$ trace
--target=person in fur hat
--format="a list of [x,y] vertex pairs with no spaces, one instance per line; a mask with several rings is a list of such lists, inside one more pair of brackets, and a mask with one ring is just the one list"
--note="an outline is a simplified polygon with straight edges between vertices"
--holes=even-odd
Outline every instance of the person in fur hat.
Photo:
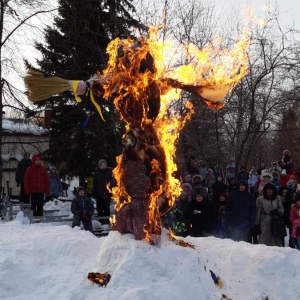
[[263,192],[263,188],[266,183],[272,183],[273,179],[273,178],[272,174],[266,171],[264,172],[260,175],[261,181],[258,188],[258,194],[261,196]]
[[192,188],[191,184],[187,183],[182,183],[181,186],[182,190],[186,193],[187,193],[187,197],[189,201],[190,202],[192,198],[193,195],[192,194],[193,189]]
[[198,186],[203,186],[202,182],[203,180],[202,181],[202,176],[200,175],[194,175],[192,179],[192,187],[193,189]]
[[276,209],[279,213],[283,216],[284,210],[280,196],[278,196],[276,189],[272,183],[266,183],[263,188],[263,195],[257,198],[256,203],[256,219],[255,224],[260,226],[261,230],[261,233],[258,240],[259,244],[263,244],[269,246],[283,246],[282,241],[282,237],[274,237],[271,232],[271,227],[272,215]]
[[76,226],[80,227],[80,223],[82,222],[84,227],[86,231],[90,231],[93,232],[92,220],[92,216],[94,212],[94,206],[92,200],[86,195],[85,188],[81,186],[76,189],[76,197],[72,200],[71,209],[72,214],[73,212],[73,216],[72,229]]
[[247,242],[249,233],[254,224],[255,220],[255,215],[256,211],[255,202],[253,195],[248,191],[247,185],[247,181],[240,181],[238,184],[238,190],[234,191],[229,194],[228,199],[225,210],[225,216],[227,220],[229,228],[229,238],[235,241],[243,241]]
[[191,224],[190,235],[194,237],[203,237],[208,236],[211,232],[214,221],[214,217],[213,208],[211,203],[208,197],[208,193],[206,188],[200,186],[195,188],[193,192],[193,197],[192,201],[188,204],[187,211],[187,217]]

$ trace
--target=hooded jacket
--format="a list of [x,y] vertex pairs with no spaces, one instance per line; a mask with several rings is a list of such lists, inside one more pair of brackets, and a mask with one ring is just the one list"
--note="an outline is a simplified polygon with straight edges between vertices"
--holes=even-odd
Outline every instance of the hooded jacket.
[[[262,196],[258,197],[256,201],[256,205],[257,209],[256,214],[256,224],[261,226],[261,233],[259,239],[259,244],[263,244],[269,246],[282,246],[281,238],[276,238],[272,236],[271,229],[272,211],[277,210],[282,216],[284,212],[284,209],[281,201],[281,197],[277,195],[276,189],[274,185],[270,183],[266,183],[264,186]],[[271,189],[273,194],[268,195],[267,190]]]

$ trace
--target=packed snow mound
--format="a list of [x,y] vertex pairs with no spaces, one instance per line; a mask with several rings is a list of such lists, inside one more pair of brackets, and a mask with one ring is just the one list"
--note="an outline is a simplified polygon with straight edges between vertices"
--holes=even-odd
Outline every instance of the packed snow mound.
[[[132,234],[122,234],[111,231],[108,237],[98,238],[89,232],[65,225],[38,224],[28,225],[18,220],[10,222],[0,224],[0,265],[1,299],[24,300],[50,299],[71,300],[94,299],[117,300],[124,299],[160,300],[207,299],[220,300],[223,294],[234,300],[288,299],[295,300],[300,296],[299,276],[300,262],[300,251],[288,248],[270,247],[218,239],[213,237],[203,238],[188,237],[184,240],[194,245],[195,249],[182,247],[169,240],[167,230],[163,230],[158,246],[152,246],[143,241],[135,241]],[[87,279],[88,272],[110,273],[111,279],[106,287],[100,287]],[[218,288],[211,277],[210,269],[223,281],[223,288]]]

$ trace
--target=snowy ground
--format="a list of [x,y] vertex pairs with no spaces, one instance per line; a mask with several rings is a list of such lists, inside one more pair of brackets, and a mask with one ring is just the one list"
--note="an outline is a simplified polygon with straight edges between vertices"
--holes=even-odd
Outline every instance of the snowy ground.
[[[17,215],[16,220],[0,224],[0,299],[28,300],[47,299],[71,300],[94,299],[117,300],[121,299],[140,300],[168,299],[177,300],[203,300],[207,299],[220,300],[223,294],[234,300],[266,299],[273,300],[287,299],[292,300],[300,299],[300,252],[294,249],[262,246],[213,238],[188,238],[184,240],[194,245],[195,249],[182,247],[169,240],[166,229],[162,234],[159,246],[152,246],[143,241],[134,241],[132,234],[122,235],[117,232],[110,232],[109,236],[98,238],[89,232],[72,228],[68,225],[39,224],[29,225],[22,212]],[[87,278],[89,272],[110,273],[112,277],[106,288],[90,282]],[[210,274],[211,269],[223,282],[223,288],[218,288],[214,283]]]

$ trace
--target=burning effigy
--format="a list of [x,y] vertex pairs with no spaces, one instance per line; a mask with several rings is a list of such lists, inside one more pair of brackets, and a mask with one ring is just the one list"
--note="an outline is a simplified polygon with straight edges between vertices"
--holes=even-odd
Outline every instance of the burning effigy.
[[[165,61],[169,41],[160,41],[156,30],[150,30],[148,37],[122,39],[118,38],[110,42],[107,48],[109,56],[107,68],[97,73],[88,80],[68,80],[30,70],[24,80],[29,93],[28,98],[34,102],[47,98],[55,94],[68,90],[72,91],[76,100],[81,102],[80,95],[88,95],[104,121],[100,106],[95,99],[95,95],[105,99],[112,98],[120,117],[126,124],[126,130],[123,140],[123,154],[117,158],[117,166],[113,172],[118,184],[112,191],[116,203],[116,214],[112,221],[112,228],[122,233],[132,233],[135,239],[140,240],[144,239],[152,244],[153,236],[161,235],[161,227],[160,216],[167,212],[173,205],[176,196],[180,194],[180,181],[172,176],[177,169],[174,159],[176,140],[182,127],[193,111],[188,101],[189,113],[184,118],[173,111],[166,114],[171,100],[178,98],[182,90],[195,94],[210,107],[217,109],[222,108],[224,98],[245,75],[247,71],[248,62],[247,49],[250,39],[246,33],[238,40],[231,51],[210,45],[202,49],[189,45],[181,45],[188,54],[188,63],[171,68]],[[181,49],[177,48],[177,53],[181,53]]]

